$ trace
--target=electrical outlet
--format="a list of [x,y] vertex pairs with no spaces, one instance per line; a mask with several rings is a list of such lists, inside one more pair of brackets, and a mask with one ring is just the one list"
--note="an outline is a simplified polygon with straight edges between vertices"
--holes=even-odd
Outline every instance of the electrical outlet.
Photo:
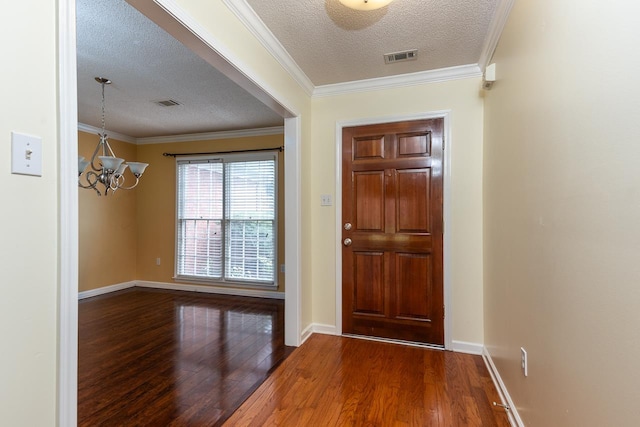
[[527,377],[528,375],[528,363],[527,354],[526,350],[522,347],[521,348],[521,366],[524,376]]
[[157,257],[159,258],[156,258],[156,265],[159,266],[161,265],[161,258]]

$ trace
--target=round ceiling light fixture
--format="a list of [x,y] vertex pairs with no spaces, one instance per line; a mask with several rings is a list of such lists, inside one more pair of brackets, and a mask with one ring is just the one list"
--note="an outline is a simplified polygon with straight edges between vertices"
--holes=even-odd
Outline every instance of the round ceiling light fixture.
[[352,9],[366,11],[378,9],[386,6],[394,0],[339,0],[341,4]]

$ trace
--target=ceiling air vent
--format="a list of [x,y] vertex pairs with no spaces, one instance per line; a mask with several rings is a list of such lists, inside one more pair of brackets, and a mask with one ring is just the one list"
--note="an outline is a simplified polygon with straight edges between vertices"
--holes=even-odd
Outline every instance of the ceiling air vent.
[[177,106],[181,105],[180,103],[174,100],[168,99],[170,100],[167,100],[155,101],[156,104],[165,107]]
[[417,60],[417,49],[407,50],[408,51],[397,52],[386,54],[384,56],[385,63],[388,64],[413,60]]

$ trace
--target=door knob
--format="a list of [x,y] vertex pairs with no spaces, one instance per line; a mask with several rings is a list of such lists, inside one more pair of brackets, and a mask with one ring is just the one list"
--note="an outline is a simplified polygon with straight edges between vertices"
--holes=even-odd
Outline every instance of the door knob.
[[352,224],[348,222],[344,224],[344,228],[347,232],[348,231],[352,229]]
[[352,240],[349,238],[344,239],[344,242],[343,242],[345,246],[350,246],[352,244]]

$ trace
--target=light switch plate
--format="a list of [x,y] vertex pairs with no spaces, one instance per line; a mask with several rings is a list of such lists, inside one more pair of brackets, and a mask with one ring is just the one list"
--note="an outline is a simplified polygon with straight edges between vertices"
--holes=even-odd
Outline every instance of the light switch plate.
[[12,173],[17,174],[38,176],[42,176],[42,139],[39,137],[13,132],[12,133]]
[[322,194],[321,197],[321,206],[332,206],[332,196],[328,194]]

